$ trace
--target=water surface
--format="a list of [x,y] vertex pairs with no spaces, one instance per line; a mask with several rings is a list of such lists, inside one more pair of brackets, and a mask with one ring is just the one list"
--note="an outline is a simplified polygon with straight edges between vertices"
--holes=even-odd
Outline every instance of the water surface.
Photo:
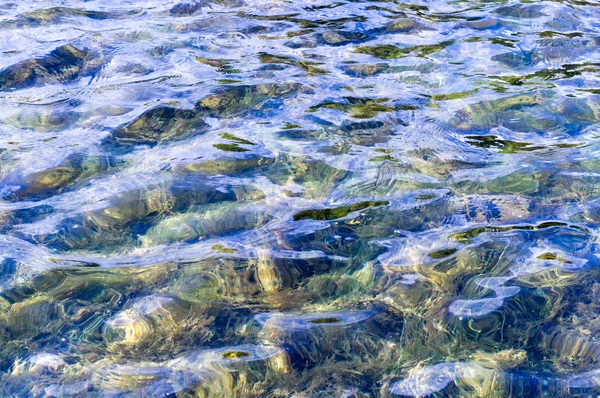
[[594,396],[600,392],[600,290],[597,241],[600,218],[600,78],[600,9],[594,1],[259,1],[245,0],[157,1],[30,1],[0,3],[0,387],[4,396],[26,397],[303,397],[448,396],[481,397]]

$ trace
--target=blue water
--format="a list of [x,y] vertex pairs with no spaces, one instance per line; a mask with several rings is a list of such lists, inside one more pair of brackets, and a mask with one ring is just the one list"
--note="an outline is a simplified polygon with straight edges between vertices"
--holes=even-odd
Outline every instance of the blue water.
[[380,397],[400,396],[477,397],[596,396],[600,391],[600,278],[598,254],[600,207],[600,3],[589,1],[317,1],[185,0],[63,1],[33,0],[0,3],[0,397]]

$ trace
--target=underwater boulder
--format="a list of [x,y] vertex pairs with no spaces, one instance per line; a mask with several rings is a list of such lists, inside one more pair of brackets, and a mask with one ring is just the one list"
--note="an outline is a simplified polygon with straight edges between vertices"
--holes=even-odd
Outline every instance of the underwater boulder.
[[25,60],[10,66],[0,71],[0,90],[4,91],[16,89],[22,89],[44,84],[62,84],[74,81],[87,74],[92,74],[99,67],[101,60],[96,56],[87,50],[80,50],[70,44],[67,44],[56,48],[44,57]]
[[357,32],[351,31],[328,31],[323,33],[318,36],[321,42],[327,45],[336,46],[346,45],[346,44],[363,42],[369,39],[369,36],[364,33]]
[[265,172],[266,177],[271,181],[276,184],[284,186],[291,183],[301,186],[301,192],[295,192],[289,191],[290,196],[302,196],[306,198],[313,198],[326,196],[330,191],[334,187],[348,177],[351,173],[347,170],[339,169],[331,166],[325,162],[308,156],[292,156],[285,154],[280,154],[271,168],[270,166]]
[[77,182],[86,180],[112,169],[123,166],[126,162],[109,156],[93,156],[81,154],[72,154],[58,165],[51,168],[33,173],[20,178],[16,181],[21,187],[7,195],[7,199],[18,200],[36,200],[43,199],[64,192],[70,187]]
[[140,397],[159,397],[172,396],[180,394],[201,397],[214,397],[258,396],[261,391],[260,385],[270,376],[288,372],[287,356],[284,350],[275,346],[243,344],[183,353],[170,360],[160,362],[100,363],[94,367],[92,380],[96,389],[117,396]]
[[512,51],[495,55],[491,57],[492,60],[513,68],[521,68],[531,66],[536,64],[540,62],[541,58],[539,54],[535,51],[525,51],[523,50],[518,52]]
[[548,62],[565,62],[570,61],[580,56],[593,52],[597,52],[600,47],[600,38],[596,37],[589,38],[587,37],[575,37],[571,38],[565,37],[555,37],[553,38],[541,39],[536,41],[536,43],[539,47],[537,51],[541,60]]
[[230,175],[248,172],[254,172],[268,167],[274,163],[275,159],[274,157],[265,156],[253,153],[242,153],[240,156],[228,155],[209,160],[208,159],[200,162],[189,163],[178,165],[174,168],[177,172],[190,173],[200,173],[210,175]]
[[194,15],[198,13],[202,7],[206,6],[208,2],[206,0],[201,2],[190,2],[192,3],[184,2],[178,3],[173,6],[169,11],[170,14],[174,16],[189,16]]
[[117,128],[109,139],[110,140],[122,145],[141,144],[149,144],[154,145],[162,142],[185,138],[193,134],[203,133],[209,127],[195,110],[185,109],[181,109],[165,106],[160,106],[146,111],[131,122]]
[[390,70],[390,65],[386,63],[379,63],[375,64],[354,64],[344,65],[339,68],[346,74],[353,77],[366,77],[380,75],[378,74],[389,72]]
[[578,17],[569,11],[564,10],[560,10],[554,13],[552,20],[546,22],[544,26],[547,28],[555,30],[562,32],[569,32],[576,31],[580,27],[581,23]]
[[29,298],[23,301],[12,304],[0,317],[0,327],[11,335],[13,339],[32,337],[39,334],[52,333],[59,329],[64,321],[63,306],[51,300],[46,296],[38,295]]
[[166,335],[173,334],[182,329],[187,318],[191,318],[194,314],[194,309],[186,302],[174,297],[151,295],[136,300],[131,307],[119,312],[105,323],[103,335],[108,344],[125,345],[136,345],[152,339],[156,342]]
[[318,311],[304,314],[272,312],[255,314],[255,320],[259,329],[260,336],[272,343],[284,347],[289,356],[292,368],[305,369],[314,367],[333,357],[339,360],[343,358],[351,359],[362,358],[367,358],[377,352],[385,342],[385,337],[398,328],[402,328],[403,319],[388,313],[379,307],[368,310],[344,311]]
[[469,28],[478,30],[493,29],[500,26],[500,21],[494,18],[484,18],[478,20],[468,21],[461,24],[458,26],[464,26]]
[[449,384],[467,377],[473,377],[478,373],[484,372],[485,369],[477,365],[469,363],[441,363],[415,370],[405,378],[390,385],[389,391],[394,395],[419,397],[422,396],[428,396],[446,389]]
[[271,218],[264,208],[256,207],[251,207],[234,205],[217,205],[200,213],[189,213],[177,215],[165,219],[148,231],[146,235],[140,237],[143,246],[147,247],[174,242],[182,242],[203,239],[210,236],[227,234],[250,229],[255,229],[268,222]]
[[80,113],[72,111],[51,111],[47,112],[21,112],[3,119],[2,122],[17,128],[36,131],[37,132],[54,132],[63,130],[74,124],[80,119],[81,115]]
[[210,7],[211,4],[216,4],[225,7],[239,7],[244,5],[244,0],[199,0],[201,1],[186,2],[182,2],[175,5],[168,12],[173,16],[178,17],[182,17],[191,16],[199,14],[202,8],[206,7]]
[[556,106],[556,111],[561,114],[580,123],[596,123],[600,121],[600,102],[590,98],[566,98]]
[[480,130],[485,130],[500,126],[505,122],[511,122],[514,116],[511,112],[530,107],[542,104],[543,99],[541,95],[534,93],[532,94],[524,94],[503,98],[497,100],[485,101],[470,105],[460,110],[450,119],[449,124],[453,127],[461,131]]
[[215,93],[209,95],[199,100],[196,104],[196,109],[200,115],[214,117],[235,117],[242,116],[252,111],[260,110],[268,101],[275,99],[283,99],[296,94],[302,89],[302,85],[298,83],[265,83],[263,84],[251,85],[229,86],[218,89]]
[[542,63],[556,63],[569,62],[583,55],[596,51],[600,48],[600,38],[572,37],[574,38],[558,37],[541,39],[536,41],[536,47],[532,50],[522,50],[517,52],[513,51],[492,56],[492,60],[496,61],[513,68],[520,68],[532,66]]
[[503,16],[518,18],[527,18],[525,19],[536,18],[545,16],[547,15],[540,11],[545,7],[541,5],[530,5],[516,4],[508,6],[502,7],[495,10],[496,14]]
[[117,12],[97,11],[66,7],[52,7],[50,8],[38,9],[20,14],[16,19],[5,22],[2,24],[10,27],[30,27],[41,26],[60,23],[75,17],[84,17],[93,20],[97,20],[120,19],[127,18],[141,14],[141,12],[136,10],[125,12]]
[[252,186],[243,186],[215,187],[208,184],[190,179],[182,179],[168,184],[148,187],[133,190],[108,198],[105,207],[95,209],[76,214],[61,221],[54,232],[35,234],[20,232],[16,234],[26,240],[33,240],[39,244],[46,245],[61,250],[105,248],[107,244],[115,246],[134,243],[134,236],[131,229],[141,222],[151,222],[173,212],[180,212],[189,210],[193,206],[203,204],[242,200],[253,200],[264,197],[263,192]]
[[434,29],[422,23],[413,19],[400,18],[386,25],[384,29],[386,33],[417,33],[421,31],[428,30],[432,30]]

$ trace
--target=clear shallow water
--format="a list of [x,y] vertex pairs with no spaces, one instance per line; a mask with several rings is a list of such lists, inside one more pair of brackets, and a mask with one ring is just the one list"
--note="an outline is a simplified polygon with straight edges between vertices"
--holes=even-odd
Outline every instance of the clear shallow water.
[[0,171],[2,178],[0,210],[0,386],[5,396],[297,396],[592,396],[600,391],[599,302],[597,243],[600,199],[598,151],[600,36],[599,10],[594,2],[262,2],[225,0],[184,3],[166,1],[4,2],[0,11]]

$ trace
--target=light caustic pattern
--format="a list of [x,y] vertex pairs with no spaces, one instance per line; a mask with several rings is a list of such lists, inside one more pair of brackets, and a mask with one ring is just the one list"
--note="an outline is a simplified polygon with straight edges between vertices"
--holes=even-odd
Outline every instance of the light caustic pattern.
[[590,0],[521,2],[515,1],[317,1],[189,0],[64,1],[32,0],[0,3],[0,390],[3,396],[34,397],[308,397],[441,396],[484,397],[591,396],[600,393],[600,289],[597,240],[600,217],[600,76],[600,4]]

